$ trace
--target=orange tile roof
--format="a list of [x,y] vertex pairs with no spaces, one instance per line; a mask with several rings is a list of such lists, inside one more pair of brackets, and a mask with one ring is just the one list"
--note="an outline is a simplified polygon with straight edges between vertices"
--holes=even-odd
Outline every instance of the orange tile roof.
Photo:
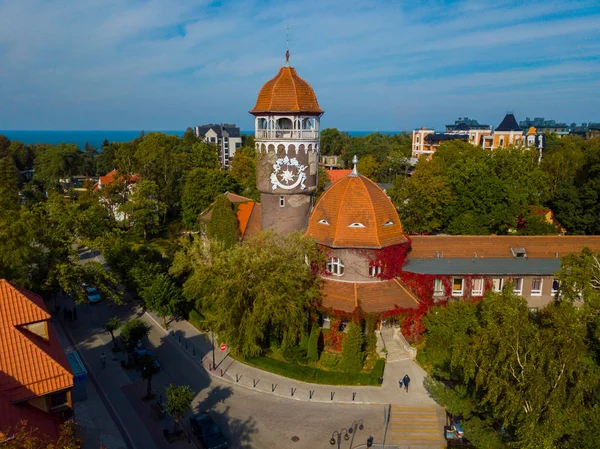
[[254,202],[248,202],[244,203],[239,203],[236,214],[238,222],[239,230],[240,234],[240,238],[244,239],[243,238],[255,204]]
[[[408,239],[404,236],[398,213],[389,198],[376,183],[363,176],[346,176],[333,184],[323,193],[312,212],[306,234],[316,241],[329,247],[346,248],[380,248],[406,242]],[[354,223],[360,223],[365,227],[349,227]]]
[[393,279],[385,281],[357,283],[349,282],[344,282],[327,279],[323,279],[322,294],[322,306],[346,312],[352,312],[359,304],[365,312],[372,313],[378,313],[393,310],[397,308],[416,308],[419,304],[417,297],[402,283],[398,279]]
[[275,77],[264,84],[259,93],[254,108],[249,112],[253,114],[258,114],[268,112],[292,112],[314,114],[322,114],[324,111],[319,107],[315,93],[309,83],[299,77],[295,69],[290,66],[283,66]]
[[261,203],[255,203],[253,208],[245,230],[244,237],[248,238],[261,232],[262,228],[261,221]]
[[[49,321],[50,317],[41,297],[27,290],[14,286],[5,280],[0,278],[0,393],[12,403],[73,387],[73,376],[66,356]],[[43,339],[21,326],[41,321],[48,321],[48,340]]]
[[437,251],[443,258],[472,258],[476,253],[478,257],[505,258],[513,258],[511,248],[525,248],[528,258],[555,258],[557,253],[559,258],[567,254],[580,252],[586,246],[596,251],[600,251],[600,236],[469,236],[411,236],[412,246],[409,258],[435,258]]
[[[101,187],[105,185],[108,185],[117,181],[123,181],[123,175],[119,171],[115,169],[103,176],[100,176],[98,186]],[[127,182],[132,183],[138,182],[140,178],[139,174],[127,175]]]
[[331,182],[335,182],[352,173],[352,169],[327,169],[326,171],[327,175]]

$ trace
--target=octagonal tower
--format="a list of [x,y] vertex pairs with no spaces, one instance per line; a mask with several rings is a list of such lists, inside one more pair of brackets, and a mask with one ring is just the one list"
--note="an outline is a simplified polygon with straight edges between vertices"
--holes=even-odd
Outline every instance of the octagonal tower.
[[317,175],[319,155],[319,132],[320,118],[324,111],[319,107],[316,96],[311,86],[299,76],[296,71],[289,63],[289,52],[286,52],[286,62],[275,77],[264,84],[260,91],[254,108],[249,112],[255,116],[255,138],[257,154],[257,187],[261,194],[261,222],[263,230],[272,229],[280,233],[306,229],[317,185]]

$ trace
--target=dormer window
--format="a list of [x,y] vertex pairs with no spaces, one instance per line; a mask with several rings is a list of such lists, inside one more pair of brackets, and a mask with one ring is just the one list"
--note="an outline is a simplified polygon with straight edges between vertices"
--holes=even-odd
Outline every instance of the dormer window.
[[33,333],[46,340],[49,340],[48,325],[48,321],[40,321],[24,325],[22,327]]
[[322,219],[317,223],[325,225],[329,225],[329,222],[327,220],[323,219]]
[[527,254],[525,248],[511,248],[511,251],[514,257],[517,258],[526,258],[527,256]]
[[352,223],[347,227],[352,228],[365,228],[365,225],[361,223],[357,222],[353,222],[355,223]]
[[387,221],[383,226],[391,226],[395,223],[394,222],[390,220],[391,221]]

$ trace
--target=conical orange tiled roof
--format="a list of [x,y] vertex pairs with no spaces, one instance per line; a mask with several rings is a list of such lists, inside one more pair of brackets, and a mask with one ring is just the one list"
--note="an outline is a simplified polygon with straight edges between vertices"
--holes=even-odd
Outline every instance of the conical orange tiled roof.
[[378,185],[364,176],[351,174],[342,178],[330,186],[323,194],[317,203],[311,215],[306,235],[311,237],[318,243],[336,248],[381,248],[409,241],[404,235],[398,214],[390,200]]
[[249,113],[256,114],[274,112],[318,114],[325,112],[319,107],[316,96],[311,86],[299,76],[294,68],[288,65],[281,67],[281,68],[276,76],[264,84],[259,93],[254,107]]

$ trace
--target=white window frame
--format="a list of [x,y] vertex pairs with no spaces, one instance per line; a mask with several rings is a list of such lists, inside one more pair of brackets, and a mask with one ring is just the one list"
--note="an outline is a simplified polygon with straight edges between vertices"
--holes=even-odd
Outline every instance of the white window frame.
[[382,272],[382,268],[379,266],[370,266],[369,269],[369,276],[371,277],[375,277],[379,276]]
[[[473,281],[471,295],[474,296],[478,297],[483,295],[484,285],[484,279],[482,278],[474,278]],[[480,282],[480,288],[476,288],[476,282]]]
[[492,281],[492,285],[493,291],[498,293],[502,291],[504,284],[504,278],[493,278]]
[[444,294],[444,287],[442,279],[434,279],[434,289],[433,296],[443,296]]
[[[460,297],[463,296],[464,292],[464,286],[465,282],[464,278],[458,277],[454,277],[452,280],[452,296],[456,297]],[[460,290],[455,290],[455,288],[456,280],[460,280],[461,287]]]
[[[531,295],[532,296],[542,296],[543,284],[543,278],[541,277],[534,277],[536,278],[532,278]],[[536,280],[539,280],[539,289],[534,289],[534,285]]]
[[[552,295],[556,295],[560,290],[560,283],[558,279],[557,278],[553,278],[551,286],[551,293]],[[555,281],[558,285],[558,287],[556,290],[554,287]]]
[[514,278],[514,288],[513,293],[517,295],[522,295],[524,278]]
[[285,196],[280,196],[279,199],[279,206],[281,207],[285,207]]
[[344,273],[345,268],[343,263],[341,259],[336,257],[332,257],[328,259],[327,267],[327,271],[331,274],[335,276],[342,276]]

